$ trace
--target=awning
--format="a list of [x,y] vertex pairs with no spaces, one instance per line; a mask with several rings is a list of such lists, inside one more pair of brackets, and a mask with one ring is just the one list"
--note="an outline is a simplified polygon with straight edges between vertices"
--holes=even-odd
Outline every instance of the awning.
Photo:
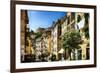
[[57,53],[62,53],[60,54],[64,53],[64,49],[59,49],[61,50]]

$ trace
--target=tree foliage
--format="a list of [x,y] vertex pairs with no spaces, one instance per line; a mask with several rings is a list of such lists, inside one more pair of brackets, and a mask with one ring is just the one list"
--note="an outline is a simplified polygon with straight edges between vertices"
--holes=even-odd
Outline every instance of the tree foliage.
[[65,33],[62,37],[62,47],[65,49],[71,49],[69,50],[75,49],[79,49],[80,48],[79,44],[83,43],[82,42],[81,36],[79,32],[80,31],[72,30],[71,31],[65,32]]
[[34,34],[37,35],[35,37],[36,39],[42,36],[42,33],[38,32]]

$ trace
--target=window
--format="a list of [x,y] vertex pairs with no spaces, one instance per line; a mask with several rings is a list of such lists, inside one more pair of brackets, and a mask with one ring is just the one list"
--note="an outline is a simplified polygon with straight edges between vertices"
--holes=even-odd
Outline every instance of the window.
[[75,20],[75,13],[73,11],[71,14],[71,21]]
[[89,56],[90,52],[89,54],[90,48],[86,48],[86,59],[88,60],[90,58]]
[[82,50],[78,50],[78,60],[82,60]]
[[68,22],[67,20],[67,25],[71,24],[70,23],[70,16],[68,17],[67,18]]
[[90,23],[89,22],[89,13],[84,13],[85,21],[86,24]]

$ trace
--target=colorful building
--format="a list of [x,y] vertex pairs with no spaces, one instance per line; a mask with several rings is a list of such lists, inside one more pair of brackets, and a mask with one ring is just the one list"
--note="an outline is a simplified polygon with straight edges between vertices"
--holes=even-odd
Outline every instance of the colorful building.
[[26,34],[25,36],[26,32],[26,27],[29,21],[28,18],[27,11],[25,10],[21,10],[21,26],[20,24],[21,28],[21,61],[24,61],[25,59],[24,54],[25,56],[26,51],[25,53],[25,48],[26,48],[25,44],[26,38],[25,40]]
[[[66,50],[67,54],[66,54],[65,58],[67,58],[67,60],[73,59],[71,60],[77,59],[81,59],[79,60],[83,59],[81,60],[89,59],[89,44],[88,46],[89,42],[89,37],[88,40],[85,36],[85,33],[84,28],[88,28],[89,26],[87,25],[89,25],[88,21],[89,23],[89,18],[85,19],[85,14],[88,14],[86,13],[82,13],[76,12],[78,13],[72,12],[67,12],[65,16],[61,19],[61,24],[62,22],[61,26],[62,25],[61,31],[63,31],[61,33],[62,35],[67,31],[71,32],[69,31],[74,30],[78,30],[79,31],[83,41],[82,45],[81,43],[80,46],[82,48],[78,49],[77,49],[73,52],[75,53],[71,53],[71,57],[69,57],[68,52],[68,50]],[[88,33],[90,32],[88,31],[87,31]],[[87,20],[87,24],[86,22]]]
[[[80,32],[83,42],[80,46],[81,46],[81,49],[79,50],[79,54],[81,54],[81,59],[84,60],[89,59],[90,53],[89,54],[90,49],[89,44],[90,43],[89,38],[89,14],[87,13],[76,13],[76,17],[77,21],[76,24],[78,27],[78,29]],[[85,36],[88,35],[88,37]],[[86,30],[88,31],[85,31]],[[87,33],[87,34],[86,35],[86,33]]]
[[39,61],[40,59],[40,57],[42,53],[41,54],[42,48],[41,49],[42,44],[41,46],[42,41],[41,43],[41,37],[40,37],[36,38],[36,40],[35,45],[36,43],[35,51],[36,61]]
[[61,22],[58,18],[58,21],[54,23],[53,24],[51,30],[51,41],[52,39],[51,47],[52,45],[51,50],[51,54],[57,55],[56,56],[56,60],[60,59],[58,57],[58,53],[61,48]]

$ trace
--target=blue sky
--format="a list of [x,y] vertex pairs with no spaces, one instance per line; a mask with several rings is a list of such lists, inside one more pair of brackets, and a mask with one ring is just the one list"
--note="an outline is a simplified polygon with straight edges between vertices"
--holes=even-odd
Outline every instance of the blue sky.
[[52,11],[54,12],[50,11],[38,11],[28,10],[29,24],[30,30],[34,30],[34,31],[38,28],[40,27],[45,28],[47,28],[51,26],[53,21],[57,21],[57,20],[65,15],[65,12],[56,12]]

